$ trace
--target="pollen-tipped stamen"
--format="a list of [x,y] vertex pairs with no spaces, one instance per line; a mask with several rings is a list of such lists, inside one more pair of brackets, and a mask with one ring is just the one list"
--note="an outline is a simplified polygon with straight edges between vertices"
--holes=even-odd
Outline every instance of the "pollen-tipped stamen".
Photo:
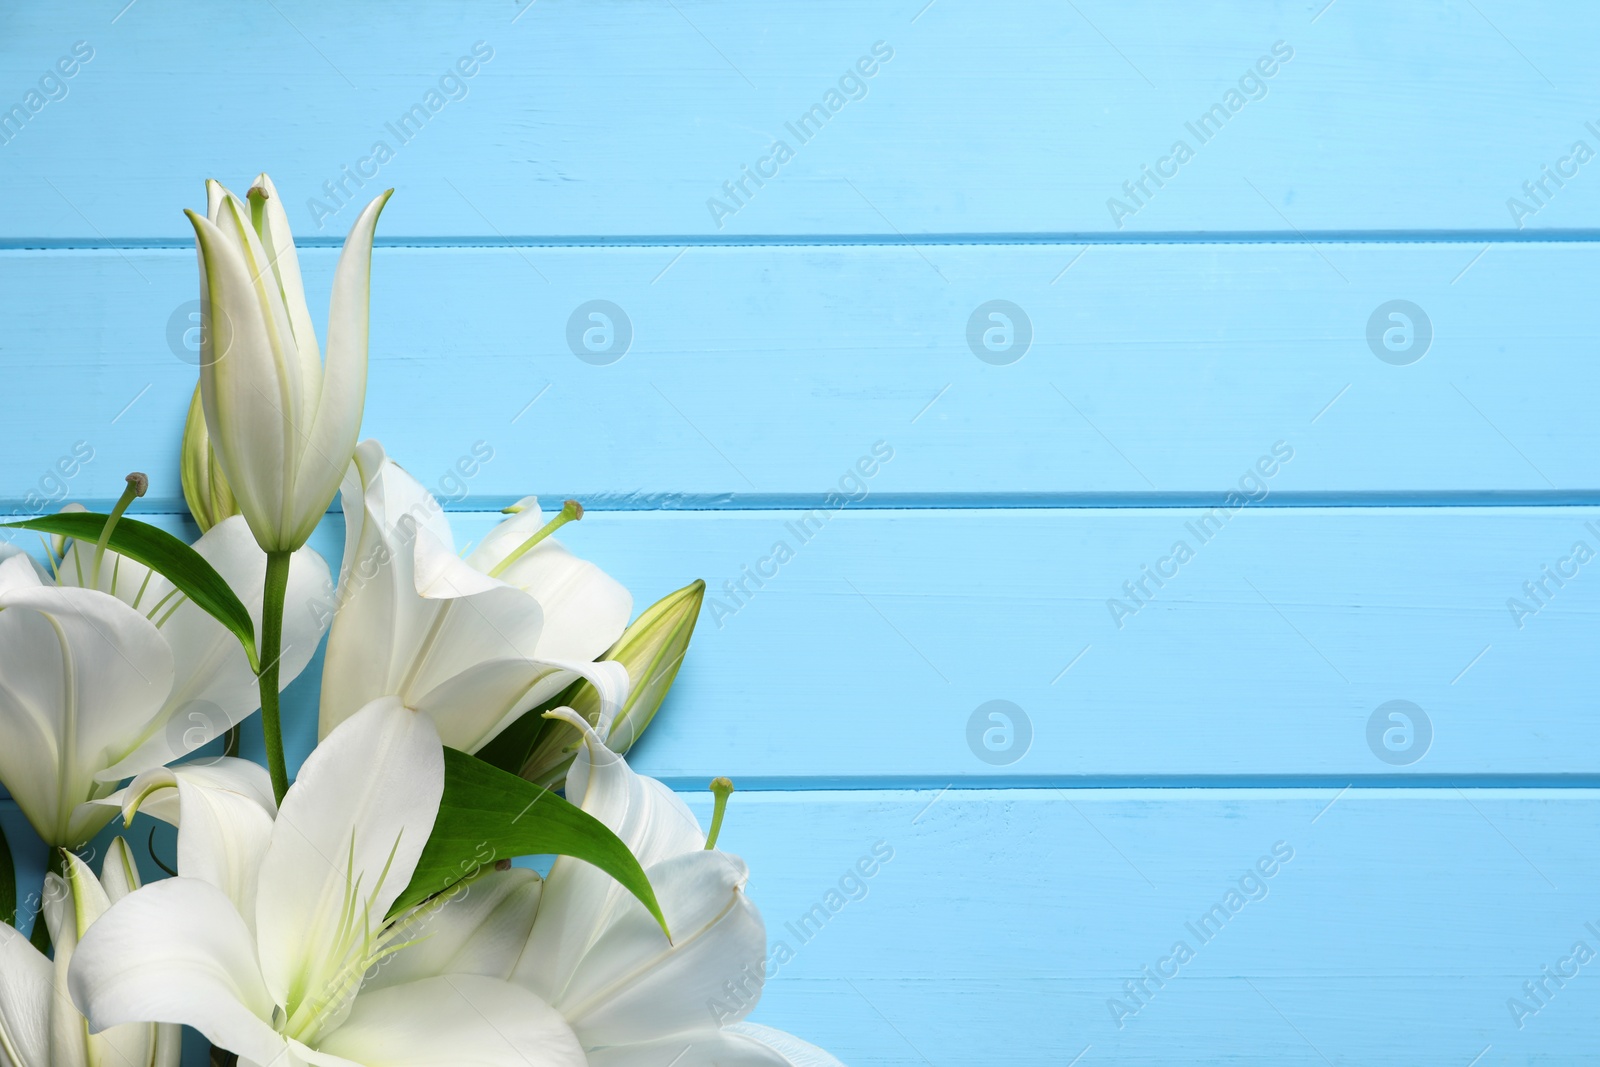
[[720,776],[712,780],[709,787],[714,796],[714,808],[711,826],[707,836],[706,850],[714,850],[719,837],[729,798],[734,790],[734,785],[729,778]]
[[581,519],[583,515],[583,506],[575,500],[567,500],[560,513],[498,563],[488,572],[490,577],[497,578],[515,562],[541,542],[567,523]]
[[144,473],[134,472],[126,476],[127,485],[104,525],[96,546],[91,570],[92,586],[98,589],[103,558],[116,524],[135,498],[142,497],[148,489],[148,478]]

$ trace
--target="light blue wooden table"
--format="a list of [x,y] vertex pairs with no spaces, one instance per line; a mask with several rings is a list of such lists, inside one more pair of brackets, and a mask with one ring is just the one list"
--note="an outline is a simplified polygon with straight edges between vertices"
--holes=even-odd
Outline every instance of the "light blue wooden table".
[[[481,537],[503,505],[527,492],[581,498],[591,513],[568,541],[650,600],[698,575],[713,593],[676,695],[637,753],[637,765],[693,795],[716,773],[740,784],[723,841],[753,865],[752,893],[787,953],[755,1018],[805,1035],[852,1064],[1576,1064],[1600,1057],[1600,962],[1577,963],[1577,942],[1600,953],[1600,660],[1600,435],[1595,307],[1600,205],[1600,7],[1501,0],[1158,3],[925,0],[739,4],[698,0],[211,4],[101,0],[0,11],[0,350],[6,430],[0,501],[11,512],[68,499],[105,505],[133,467],[152,473],[146,515],[185,530],[175,457],[195,359],[183,340],[197,285],[183,207],[203,204],[202,177],[242,184],[266,168],[291,201],[311,291],[324,294],[355,202],[394,185],[375,257],[369,434],[451,502],[460,539]],[[298,684],[290,704],[300,753],[310,745],[314,688]],[[875,849],[893,858],[841,895],[840,878]],[[81,442],[95,457],[64,485],[50,471]],[[494,455],[470,480],[451,473],[476,444]],[[333,557],[342,535],[332,519],[317,543]]]

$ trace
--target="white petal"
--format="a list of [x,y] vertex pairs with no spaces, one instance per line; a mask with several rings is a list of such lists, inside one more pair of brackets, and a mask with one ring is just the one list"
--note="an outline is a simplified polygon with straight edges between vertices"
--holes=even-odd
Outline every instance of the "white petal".
[[778,1062],[788,1067],[845,1067],[842,1063],[829,1053],[786,1032],[756,1024],[741,1022],[729,1026],[725,1033],[756,1043],[779,1054],[781,1058]]
[[25,937],[12,927],[0,923],[0,1063],[20,1067],[44,1067],[48,1062],[50,1004],[53,991],[51,962],[31,945]]
[[741,890],[748,876],[743,862],[720,851],[688,853],[646,869],[675,940],[670,943],[644,907],[631,899],[584,956],[567,988],[554,1001],[588,1047],[624,1044],[704,1028],[719,1021],[743,1018],[757,1003],[764,979],[765,929],[758,912]]
[[151,622],[115,598],[93,590],[30,585],[36,578],[21,556],[0,562],[0,730],[7,740],[0,748],[0,777],[42,837],[51,845],[78,846],[108,821],[110,812],[86,803],[110,791],[94,779],[129,752],[160,714],[173,680],[173,653]]
[[585,1058],[575,1036],[559,1014],[530,993],[502,981],[471,975],[448,975],[359,995],[347,1021],[319,1043],[319,1050],[370,1067],[585,1067]]
[[259,233],[271,265],[273,277],[286,310],[295,349],[300,359],[302,376],[320,389],[322,370],[318,343],[304,293],[303,284],[291,230],[281,197],[268,176],[263,173],[258,176],[252,188],[265,191],[259,214]]
[[74,957],[69,978],[72,998],[96,1030],[139,1021],[189,1024],[213,1042],[258,1063],[270,1064],[285,1046],[270,1024],[274,1006],[260,975],[251,938],[242,919],[222,892],[207,883],[181,877],[155,882],[115,904],[84,936]]
[[340,934],[347,907],[353,907],[354,929],[380,930],[389,907],[408,884],[438,814],[444,783],[443,750],[431,721],[387,697],[368,706],[333,731],[310,755],[281,807],[261,869],[257,913],[263,973],[278,1004],[292,1005],[299,997],[317,995],[344,963]]
[[416,593],[412,544],[419,529],[448,545],[450,531],[440,506],[418,482],[386,457],[377,441],[366,441],[358,449],[341,492],[346,524],[346,541],[337,596],[338,605],[325,658],[319,728],[321,737],[376,697],[400,694],[407,671],[412,667],[442,606]]
[[493,569],[522,544],[539,531],[546,522],[536,496],[527,496],[513,505],[514,513],[494,526],[466,558],[472,567],[486,574]]
[[178,827],[178,871],[181,876],[200,879],[222,890],[253,930],[259,873],[271,836],[276,809],[267,770],[250,761],[233,758],[219,758],[144,772],[125,789],[102,803],[118,803],[127,822],[141,809]]
[[382,961],[376,975],[367,979],[363,992],[443,974],[467,973],[502,979],[509,976],[532,927],[538,909],[542,880],[531,870],[516,868],[504,871],[492,871],[456,889],[438,903],[419,909],[393,938],[395,942],[418,942]]
[[631,617],[633,600],[628,589],[593,563],[577,557],[556,540],[546,538],[500,574],[500,579],[529,593],[538,601],[546,620],[539,650],[540,658],[555,660],[593,660],[606,652],[622,635]]
[[292,458],[290,443],[297,440],[292,411],[299,402],[298,383],[288,379],[275,351],[266,313],[258,299],[240,245],[218,226],[232,216],[229,198],[219,205],[217,224],[188,212],[197,237],[202,305],[207,309],[200,374],[203,405],[209,436],[227,481],[258,542],[272,549],[300,547],[290,543],[285,516],[290,486],[285,484],[286,461]]
[[[168,602],[156,617],[162,634],[174,650],[176,679],[160,724],[134,753],[106,772],[105,780],[119,780],[180,757],[221,735],[259,709],[258,681],[237,638],[206,612],[185,600]],[[328,622],[326,604],[331,583],[327,564],[315,550],[304,546],[293,553],[286,592],[279,684],[283,689],[303,671],[315,653]],[[266,559],[242,516],[233,516],[210,529],[193,546],[224,578],[249,611],[259,635]]]
[[[358,448],[353,477],[345,485],[346,530],[360,530],[353,540],[348,534],[339,597],[324,669],[320,727],[324,735],[357,708],[380,696],[397,695],[409,706],[426,711],[438,725],[444,743],[470,752],[484,745],[514,712],[527,709],[530,687],[556,670],[537,661],[542,619],[537,603],[527,594],[476,572],[455,556],[446,522],[435,500],[410,476],[386,458],[374,441]],[[354,496],[358,479],[362,490],[359,504]]]
[[335,271],[330,305],[326,367],[314,420],[308,419],[295,490],[295,508],[301,516],[320,518],[338,489],[358,440],[364,405],[368,360],[369,295],[372,241],[378,217],[393,190],[376,197],[357,218],[347,238]]
[[[585,741],[568,772],[567,797],[614,831],[646,868],[676,856],[704,851],[705,838],[692,814],[682,800],[655,779],[635,773],[621,757],[607,749],[584,720],[566,708],[550,713],[582,731]],[[514,976],[551,1002],[557,1002],[596,939],[633,905],[633,898],[608,876],[591,865],[568,857],[557,858],[547,879],[538,919]]]

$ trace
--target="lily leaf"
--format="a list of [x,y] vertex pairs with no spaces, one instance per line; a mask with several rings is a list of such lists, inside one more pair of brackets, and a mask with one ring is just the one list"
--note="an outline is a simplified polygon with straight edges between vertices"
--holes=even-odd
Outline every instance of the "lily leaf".
[[17,902],[17,884],[13,857],[2,826],[0,826],[0,923],[15,927]]
[[530,855],[562,855],[580,859],[601,869],[634,895],[671,937],[645,870],[627,847],[606,825],[565,799],[468,754],[445,747],[445,788],[440,811],[409,886],[390,910],[391,917],[443,891],[498,860]]
[[[165,577],[197,606],[218,620],[241,641],[253,670],[260,670],[252,621],[248,611],[219,573],[200,555],[179,539],[155,526],[123,516],[116,522],[107,547],[148,567]],[[110,516],[89,512],[66,512],[3,525],[74,538],[92,545],[98,541]]]

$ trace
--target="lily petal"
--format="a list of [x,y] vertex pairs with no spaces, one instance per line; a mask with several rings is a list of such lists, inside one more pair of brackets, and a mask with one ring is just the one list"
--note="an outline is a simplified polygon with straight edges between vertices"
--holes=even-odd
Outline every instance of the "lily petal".
[[50,1005],[53,992],[52,965],[22,934],[8,925],[0,924],[0,1064],[18,1067],[41,1067],[49,1062]]
[[336,268],[330,304],[326,366],[314,418],[300,424],[310,429],[300,450],[300,465],[293,504],[298,514],[308,517],[307,536],[338,490],[357,442],[363,413],[367,374],[371,252],[377,218],[394,190],[388,190],[368,204],[351,228]]
[[[705,839],[693,815],[682,800],[655,779],[635,773],[622,758],[609,750],[585,720],[565,708],[549,713],[579,730],[585,739],[567,778],[567,797],[616,833],[650,872],[658,863],[690,853],[704,854]],[[630,896],[595,867],[564,856],[556,860],[546,881],[539,915],[513,977],[549,1001],[561,1005],[593,945],[628,911]],[[647,944],[666,943],[659,930]],[[669,926],[677,932],[676,920],[668,914]]]
[[318,1051],[369,1067],[586,1067],[585,1057],[575,1035],[558,1013],[528,992],[504,982],[475,975],[447,975],[361,994],[344,1024],[318,1044]]
[[263,973],[275,1001],[294,1011],[327,991],[338,975],[365,953],[365,932],[381,930],[389,907],[408,884],[437,816],[444,785],[443,749],[431,720],[405,708],[396,698],[383,698],[369,705],[332,732],[310,755],[281,807],[260,872],[257,914]]
[[376,975],[367,978],[362,993],[444,974],[476,974],[499,979],[508,978],[532,927],[539,904],[542,881],[534,871],[514,867],[504,871],[491,871],[464,885],[438,903],[423,907],[410,917],[395,938],[396,942],[416,942],[382,962]]
[[[566,989],[554,1001],[588,1047],[620,1045],[704,1028],[721,1020],[739,1020],[756,1005],[764,979],[765,927],[758,912],[742,891],[749,875],[742,860],[718,851],[687,853],[646,869],[675,940],[669,943],[641,904],[625,902],[616,918],[588,950]],[[739,996],[729,997],[730,984]]]
[[251,761],[233,758],[219,758],[145,772],[134,779],[129,786],[101,803],[117,804],[128,822],[140,809],[178,827],[178,874],[206,881],[226,894],[252,930],[256,913],[256,893],[261,865],[270,840],[276,809],[270,779],[265,769]]
[[183,1023],[196,1028],[212,1042],[258,1064],[271,1064],[286,1045],[269,1023],[274,1006],[260,975],[252,937],[231,902],[215,887],[195,879],[179,877],[154,883],[118,902],[89,929],[77,947],[69,974],[70,995],[95,1031],[133,1022]]
[[[203,334],[200,380],[208,434],[237,504],[260,543],[266,546],[284,545],[287,531],[281,530],[289,486],[285,484],[293,454],[288,450],[295,431],[289,415],[298,386],[286,390],[263,309],[257,300],[242,250],[213,222],[187,211],[196,234],[200,271],[201,302],[207,317]],[[218,206],[219,221],[230,212],[225,197]]]
[[[628,589],[591,562],[579,558],[554,539],[545,538],[499,574],[500,579],[529,593],[538,601],[545,617],[545,634],[539,650],[540,657],[549,660],[594,660],[612,646],[621,636],[631,618],[633,599]],[[496,526],[466,560],[472,568],[487,574],[543,526],[543,515],[535,498],[527,497],[517,505],[521,510]]]
[[107,822],[111,812],[87,804],[110,790],[94,780],[104,768],[124,757],[160,714],[173,681],[173,653],[152,623],[113,597],[95,590],[44,587],[24,556],[0,561],[0,723],[7,741],[0,749],[0,777],[44,840],[52,844],[75,848]]

